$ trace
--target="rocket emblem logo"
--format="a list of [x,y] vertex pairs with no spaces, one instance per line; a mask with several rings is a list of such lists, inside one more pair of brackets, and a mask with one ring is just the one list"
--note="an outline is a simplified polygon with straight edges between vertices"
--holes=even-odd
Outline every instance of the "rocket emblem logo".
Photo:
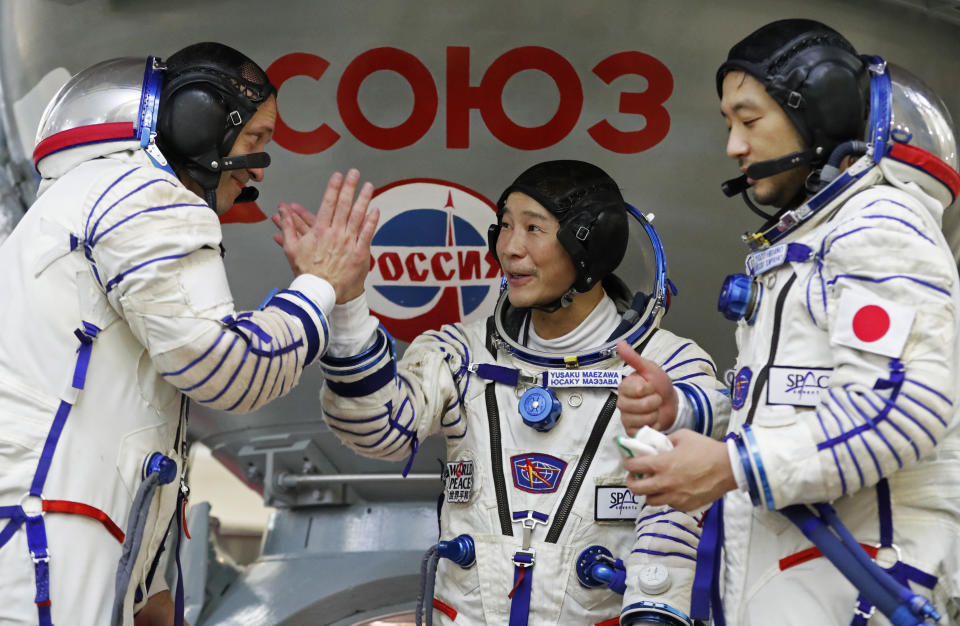
[[532,493],[551,493],[556,491],[567,465],[564,461],[549,455],[537,453],[528,453],[511,457],[511,461],[514,485],[518,489]]

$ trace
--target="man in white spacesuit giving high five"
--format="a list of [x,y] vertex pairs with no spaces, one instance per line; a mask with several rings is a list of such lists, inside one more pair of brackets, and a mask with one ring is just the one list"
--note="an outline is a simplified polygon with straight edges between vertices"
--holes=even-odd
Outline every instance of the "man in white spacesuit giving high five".
[[[489,229],[489,248],[504,269],[505,285],[493,316],[473,323],[450,324],[417,337],[398,360],[390,337],[370,314],[364,296],[335,307],[332,318],[333,344],[322,362],[325,379],[321,408],[332,431],[361,455],[409,462],[423,439],[438,432],[447,439],[445,496],[440,513],[439,562],[434,596],[426,598],[428,621],[462,624],[559,625],[623,623],[686,623],[700,519],[665,507],[637,507],[629,496],[615,436],[625,434],[616,410],[616,388],[627,367],[614,350],[620,339],[668,372],[656,382],[669,399],[662,408],[661,429],[689,428],[708,436],[720,432],[727,402],[709,356],[694,343],[659,328],[670,288],[661,244],[652,226],[623,199],[615,182],[601,168],[579,161],[551,161],[532,166],[507,187],[497,203],[497,223]],[[648,285],[634,292],[612,273],[624,257],[628,246],[645,261],[627,269]]]
[[[34,159],[42,180],[37,200],[0,248],[0,327],[0,593],[0,620],[2,624],[182,624],[183,593],[172,599],[157,564],[168,529],[178,534],[185,500],[186,421],[189,400],[229,412],[249,412],[288,392],[329,344],[328,317],[337,298],[350,298],[354,277],[341,273],[349,241],[322,228],[286,244],[285,251],[296,278],[255,311],[237,312],[225,274],[218,217],[236,202],[257,196],[247,182],[262,180],[277,113],[275,91],[262,69],[238,51],[215,42],[187,46],[164,61],[156,57],[112,59],[81,71],[60,90],[43,115]],[[354,196],[358,173],[333,178],[329,192]],[[364,232],[372,236],[377,214],[371,213]]]

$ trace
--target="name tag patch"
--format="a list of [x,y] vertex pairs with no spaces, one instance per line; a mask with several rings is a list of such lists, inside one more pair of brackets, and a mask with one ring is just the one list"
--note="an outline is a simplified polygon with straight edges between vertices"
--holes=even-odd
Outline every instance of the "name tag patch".
[[638,503],[634,494],[625,486],[616,485],[614,486],[596,486],[595,503],[595,521],[628,521],[633,522],[636,518],[638,510]]
[[752,276],[757,276],[789,262],[806,262],[812,254],[812,250],[808,246],[797,243],[790,243],[788,244],[780,244],[767,249],[754,252],[749,255],[746,260],[746,270]]
[[815,368],[784,366],[772,366],[769,371],[769,382],[767,390],[767,403],[773,405],[786,405],[812,407],[817,405],[822,391],[828,387],[832,370],[831,368]]
[[473,460],[460,460],[452,462],[447,462],[445,466],[444,476],[445,488],[445,498],[446,502],[455,503],[465,503],[469,502],[473,490],[474,472],[474,464]]
[[551,370],[544,373],[544,386],[557,388],[568,387],[618,387],[622,379],[622,373],[618,371],[602,370]]

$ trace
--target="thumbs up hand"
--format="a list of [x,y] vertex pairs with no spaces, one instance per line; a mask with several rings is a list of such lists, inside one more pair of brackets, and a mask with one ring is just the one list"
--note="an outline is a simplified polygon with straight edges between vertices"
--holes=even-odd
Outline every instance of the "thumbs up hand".
[[633,436],[642,426],[649,426],[660,431],[666,430],[672,426],[677,416],[678,404],[677,393],[669,376],[656,362],[641,357],[627,342],[620,342],[617,347],[618,353],[625,363],[636,371],[623,379],[619,386],[619,395],[617,405],[620,411],[621,420],[628,436]]

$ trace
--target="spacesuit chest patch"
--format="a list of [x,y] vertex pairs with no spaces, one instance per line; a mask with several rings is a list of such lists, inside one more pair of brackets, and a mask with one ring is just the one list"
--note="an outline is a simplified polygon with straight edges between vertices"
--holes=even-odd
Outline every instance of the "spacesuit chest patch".
[[538,453],[527,453],[511,456],[511,463],[514,486],[520,490],[532,493],[552,493],[557,490],[567,465],[565,461],[549,455]]
[[473,460],[460,460],[452,462],[447,462],[445,468],[445,501],[449,503],[468,503],[473,492],[474,470],[474,464]]
[[625,486],[621,485],[603,486],[597,485],[595,496],[595,521],[635,521],[638,510],[638,503],[633,493]]
[[789,262],[803,262],[809,260],[813,251],[807,246],[799,243],[778,244],[768,249],[754,252],[746,258],[746,270],[752,276],[757,276]]
[[786,405],[812,407],[818,404],[821,392],[828,387],[832,368],[814,368],[783,366],[771,366],[769,373],[769,381],[767,389],[767,403],[773,405]]
[[743,367],[737,373],[734,378],[731,393],[731,403],[733,408],[737,410],[741,409],[745,404],[752,377],[752,370],[748,367]]

